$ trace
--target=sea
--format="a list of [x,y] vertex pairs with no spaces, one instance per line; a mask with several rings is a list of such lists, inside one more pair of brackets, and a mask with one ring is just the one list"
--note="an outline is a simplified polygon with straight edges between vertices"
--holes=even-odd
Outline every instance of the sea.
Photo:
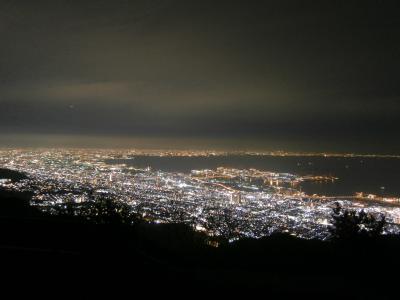
[[193,170],[214,169],[221,167],[244,169],[254,168],[259,170],[282,173],[289,173],[302,176],[307,175],[323,175],[336,177],[338,180],[330,181],[313,182],[307,181],[302,183],[301,188],[305,193],[332,196],[351,196],[358,192],[377,195],[383,197],[400,197],[400,158],[392,157],[356,157],[290,156],[250,155],[228,155],[206,156],[158,156],[138,155],[128,159],[119,159],[107,160],[109,164],[123,164],[139,168],[145,168],[150,167],[154,170],[158,170],[166,172],[175,172],[188,173]]

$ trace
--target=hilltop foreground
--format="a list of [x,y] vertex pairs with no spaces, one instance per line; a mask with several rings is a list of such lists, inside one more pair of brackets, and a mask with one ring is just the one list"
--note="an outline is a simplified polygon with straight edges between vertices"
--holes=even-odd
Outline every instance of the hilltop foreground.
[[[202,290],[215,289],[228,292],[239,290],[262,290],[266,293],[293,293],[340,294],[346,292],[361,294],[373,292],[382,293],[395,286],[390,284],[396,280],[391,273],[399,268],[400,239],[395,236],[382,236],[377,238],[348,241],[325,242],[317,240],[303,240],[287,235],[275,235],[257,240],[245,239],[232,243],[222,243],[218,248],[209,246],[205,236],[182,224],[169,224],[159,225],[136,221],[133,225],[115,222],[92,223],[82,218],[66,215],[51,216],[29,206],[30,194],[0,190],[0,259],[5,273],[19,281],[23,280],[43,282],[69,282],[70,287],[91,282],[106,283],[109,287],[115,284],[131,288],[162,288],[174,289],[181,286]],[[23,174],[13,173],[13,179],[18,180]]]

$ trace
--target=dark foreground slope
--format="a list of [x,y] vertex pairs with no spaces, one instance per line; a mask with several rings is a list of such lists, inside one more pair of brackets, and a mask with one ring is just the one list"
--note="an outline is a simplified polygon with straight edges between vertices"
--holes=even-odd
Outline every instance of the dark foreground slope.
[[340,294],[349,292],[357,294],[384,293],[391,289],[396,289],[397,276],[392,275],[399,267],[400,240],[396,237],[383,237],[352,242],[329,242],[301,240],[287,235],[276,235],[258,240],[248,239],[214,248],[206,245],[204,236],[183,225],[175,224],[157,225],[139,222],[133,226],[118,224],[94,224],[77,217],[44,215],[29,205],[29,194],[0,191],[0,260],[3,273],[19,282],[34,281],[38,284],[55,284],[62,282],[71,288],[81,285],[89,286],[92,282],[105,288],[117,285],[121,288],[169,291],[188,287],[198,291],[213,289],[226,292],[233,292],[241,290],[260,290],[267,294],[294,293]]

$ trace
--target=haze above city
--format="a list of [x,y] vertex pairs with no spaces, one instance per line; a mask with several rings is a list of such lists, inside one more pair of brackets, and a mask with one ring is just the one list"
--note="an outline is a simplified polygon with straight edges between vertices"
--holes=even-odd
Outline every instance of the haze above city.
[[400,149],[398,118],[400,89],[398,82],[400,25],[395,2],[363,1],[362,7],[359,1],[278,1],[133,1],[5,1],[0,3],[0,36],[2,40],[0,55],[0,147],[199,148],[203,149],[258,150],[318,151],[398,154]]
[[400,32],[399,1],[393,0],[69,0],[0,0],[0,255],[4,286],[18,287],[35,286],[39,292],[50,291],[53,296],[70,291],[77,295],[85,291],[118,294],[166,292],[210,295],[260,291],[265,296],[335,295],[339,298],[378,294],[384,299],[385,292],[398,293],[397,276],[389,276],[400,267],[400,125]]

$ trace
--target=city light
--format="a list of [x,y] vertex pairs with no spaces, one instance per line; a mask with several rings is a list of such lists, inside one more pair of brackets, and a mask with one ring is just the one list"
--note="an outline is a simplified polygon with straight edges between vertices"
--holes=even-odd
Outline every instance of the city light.
[[67,202],[83,203],[92,197],[105,195],[130,204],[133,211],[139,213],[149,221],[157,223],[174,222],[186,223],[211,235],[220,235],[218,228],[207,229],[210,218],[226,214],[238,222],[239,235],[245,237],[259,237],[276,232],[288,232],[299,237],[325,239],[328,235],[329,219],[334,202],[340,201],[343,206],[356,209],[363,209],[372,213],[384,213],[389,223],[387,232],[397,232],[400,218],[400,201],[396,198],[380,198],[374,195],[357,194],[352,196],[330,197],[315,195],[308,195],[298,189],[298,184],[305,181],[329,181],[338,179],[331,176],[300,176],[293,174],[262,171],[255,169],[239,169],[219,167],[213,170],[193,170],[188,173],[159,171],[149,167],[141,169],[123,164],[111,164],[112,160],[132,157],[136,155],[168,156],[225,155],[227,154],[190,151],[164,151],[112,150],[6,150],[0,151],[0,166],[11,169],[25,172],[29,178],[18,182],[12,182],[7,179],[0,181],[0,186],[9,189],[33,192],[32,204],[44,209]]

